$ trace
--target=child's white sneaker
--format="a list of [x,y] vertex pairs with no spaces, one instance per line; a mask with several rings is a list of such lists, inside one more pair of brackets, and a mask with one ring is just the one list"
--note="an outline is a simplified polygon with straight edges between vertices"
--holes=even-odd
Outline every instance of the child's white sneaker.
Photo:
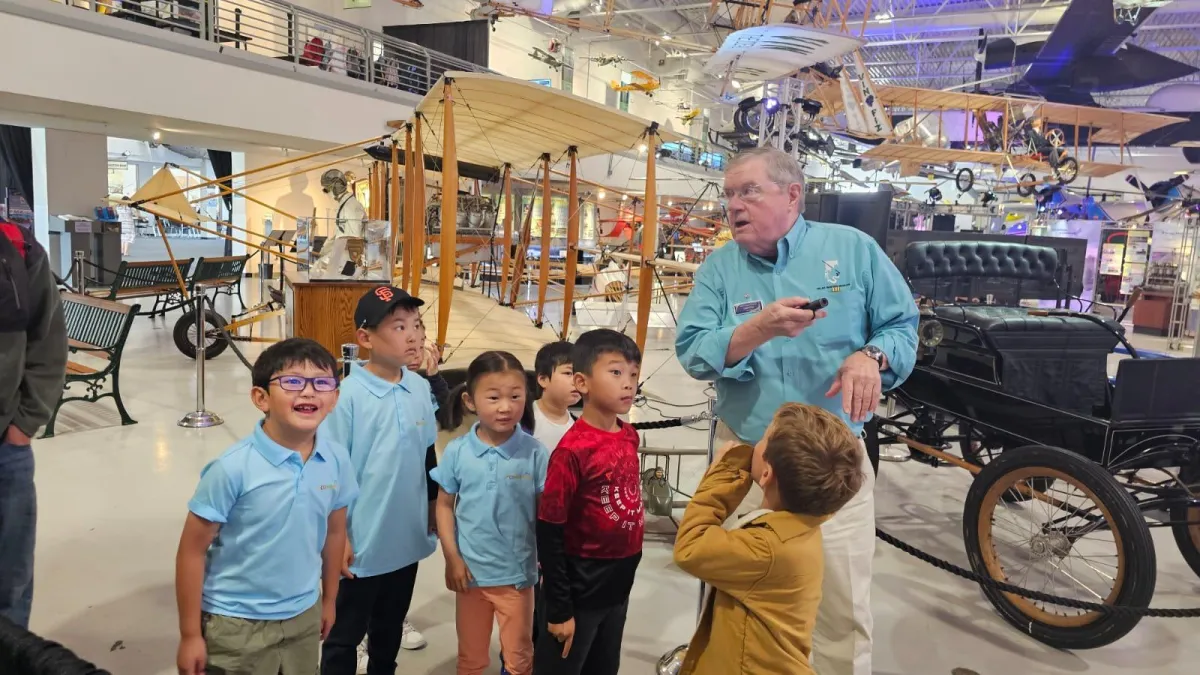
[[407,650],[418,650],[423,648],[427,645],[427,641],[421,633],[415,629],[409,621],[405,620],[403,626],[403,633],[401,646]]
[[356,675],[365,675],[367,672],[368,663],[367,640],[365,637],[357,647],[357,656]]

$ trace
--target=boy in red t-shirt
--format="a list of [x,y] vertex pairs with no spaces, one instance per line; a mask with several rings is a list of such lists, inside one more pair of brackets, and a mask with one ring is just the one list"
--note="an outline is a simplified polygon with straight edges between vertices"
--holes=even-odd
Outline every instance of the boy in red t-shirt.
[[537,543],[543,578],[547,631],[542,632],[535,649],[534,671],[540,675],[617,675],[629,597],[642,549],[644,517],[640,486],[637,431],[617,418],[629,410],[636,392],[641,358],[640,350],[630,338],[613,330],[599,329],[582,333],[572,351],[575,385],[584,402],[582,414],[559,443],[550,460],[538,515]]

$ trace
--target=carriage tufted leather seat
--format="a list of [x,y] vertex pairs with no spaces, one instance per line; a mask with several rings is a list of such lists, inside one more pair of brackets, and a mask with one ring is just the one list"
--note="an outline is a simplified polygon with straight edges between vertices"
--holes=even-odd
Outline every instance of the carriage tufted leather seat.
[[1038,282],[1051,282],[1055,280],[1058,266],[1058,254],[1056,250],[1048,247],[1011,242],[978,241],[974,242],[952,241],[923,241],[909,243],[905,250],[905,269],[908,279],[926,279],[944,277],[976,277],[1026,279]]

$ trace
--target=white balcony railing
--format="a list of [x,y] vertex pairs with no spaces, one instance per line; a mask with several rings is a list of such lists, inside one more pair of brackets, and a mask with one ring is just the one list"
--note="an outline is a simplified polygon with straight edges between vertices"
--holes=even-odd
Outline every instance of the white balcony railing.
[[129,0],[65,0],[66,5],[165,30],[252,53],[423,96],[446,70],[491,72],[481,66],[290,4],[274,0],[147,0],[140,2]]

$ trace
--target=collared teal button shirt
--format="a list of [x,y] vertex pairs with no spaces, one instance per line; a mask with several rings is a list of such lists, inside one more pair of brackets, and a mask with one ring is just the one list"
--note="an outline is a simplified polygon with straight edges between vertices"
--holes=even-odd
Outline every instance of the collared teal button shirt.
[[256,620],[282,620],[294,618],[314,605],[318,600],[323,549],[330,514],[353,503],[358,491],[351,462],[344,449],[332,442],[328,435],[320,432],[307,463],[298,453],[276,443],[262,430],[261,421],[252,435],[231,447],[202,470],[201,479],[187,508],[198,517],[221,525],[207,553],[202,598],[203,612]]
[[360,497],[349,512],[349,535],[355,558],[349,570],[357,576],[376,576],[404,568],[429,556],[436,550],[436,537],[429,532],[429,509],[425,461],[427,448],[436,442],[435,408],[428,382],[417,373],[405,369],[399,383],[388,382],[355,364],[341,385],[338,403],[320,429],[347,448],[359,485]]
[[479,439],[477,422],[467,434],[452,441],[446,448],[439,465],[429,473],[446,492],[456,496],[455,515],[456,539],[462,557],[474,579],[473,585],[481,587],[514,586],[521,588],[533,587],[537,580],[536,530],[537,498],[544,491],[549,452],[542,443],[518,427],[509,440],[499,446],[491,446]]
[[[800,402],[822,407],[842,417],[857,434],[862,428],[843,413],[841,395],[825,398],[839,367],[848,356],[870,343],[886,354],[889,368],[881,374],[884,391],[900,385],[915,365],[919,312],[906,281],[876,242],[863,232],[846,226],[806,221],[801,215],[787,235],[778,242],[775,262],[750,254],[733,241],[712,252],[695,275],[695,284],[679,316],[676,343],[677,356],[687,373],[696,379],[715,381],[718,397],[716,413],[743,440],[758,442],[776,411],[784,402]],[[779,337],[762,344],[743,360],[726,368],[725,357],[734,330],[776,300],[795,296],[829,299],[828,315],[794,338]]]

